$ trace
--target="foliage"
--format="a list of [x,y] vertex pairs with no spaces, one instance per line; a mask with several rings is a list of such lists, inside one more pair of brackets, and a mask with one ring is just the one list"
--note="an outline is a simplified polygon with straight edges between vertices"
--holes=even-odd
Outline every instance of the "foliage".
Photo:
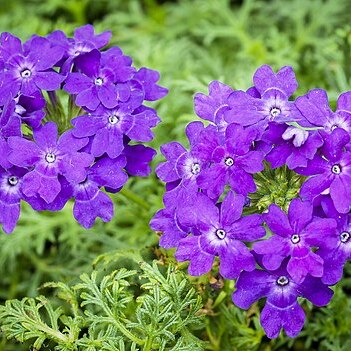
[[[218,0],[213,1],[193,0],[166,1],[146,0],[115,1],[74,0],[70,1],[50,0],[24,0],[10,1],[0,0],[0,31],[10,31],[24,39],[32,33],[43,35],[55,29],[61,29],[70,34],[74,28],[88,22],[94,24],[98,31],[112,29],[115,43],[135,59],[137,67],[147,66],[161,71],[161,84],[170,89],[170,95],[155,105],[163,121],[155,130],[156,137],[151,146],[156,148],[170,140],[184,141],[184,126],[194,118],[192,95],[197,91],[206,92],[208,83],[216,79],[237,88],[248,88],[254,69],[265,62],[277,69],[284,65],[292,65],[301,84],[297,93],[302,94],[313,87],[327,88],[333,101],[339,92],[348,90],[351,85],[351,28],[349,22],[350,2],[346,0],[309,0],[273,1],[253,0],[240,1]],[[26,309],[34,313],[27,318],[43,318],[41,323],[32,322],[33,340],[42,340],[37,326],[45,325],[62,334],[66,340],[79,340],[78,348],[90,350],[99,349],[93,342],[106,340],[106,351],[110,348],[132,350],[132,343],[113,327],[105,328],[110,320],[100,320],[95,327],[78,323],[78,315],[88,324],[89,315],[82,315],[82,311],[89,311],[103,318],[107,318],[99,305],[76,306],[74,301],[82,302],[81,292],[91,293],[92,285],[99,288],[105,271],[99,268],[96,279],[91,276],[91,261],[100,254],[114,250],[139,249],[156,246],[157,236],[148,229],[148,222],[156,210],[162,207],[161,196],[163,187],[153,176],[128,183],[123,193],[115,196],[117,215],[111,223],[105,224],[98,222],[92,230],[85,231],[72,220],[70,204],[59,214],[37,213],[25,206],[19,226],[11,236],[0,235],[0,296],[2,300],[17,299],[7,303],[1,322],[7,337],[21,330]],[[331,305],[317,312],[312,310],[303,334],[294,341],[282,336],[274,342],[267,340],[258,326],[258,309],[242,312],[231,303],[232,286],[229,282],[221,293],[216,286],[222,282],[217,276],[207,276],[193,282],[204,303],[198,329],[185,325],[186,330],[208,344],[197,346],[198,340],[182,334],[186,344],[178,345],[165,334],[168,349],[181,350],[194,350],[204,348],[211,350],[314,350],[350,350],[349,338],[351,307],[348,290],[339,288]],[[127,307],[121,309],[133,324],[129,328],[137,334],[138,314],[145,319],[144,311],[165,293],[160,283],[158,297],[150,290],[141,290],[142,281],[128,271],[112,271],[106,271],[106,294],[110,294],[119,279],[128,282],[129,286],[120,285],[129,297],[144,297],[135,302],[125,302]],[[4,338],[0,350],[29,350],[28,343],[21,344]],[[38,295],[37,288],[47,281],[58,281],[56,288],[47,290],[45,298],[32,299]],[[52,336],[42,344],[41,350],[51,350],[58,340]],[[56,290],[66,303],[60,302],[52,294]],[[110,254],[110,264],[117,266],[115,254]],[[148,262],[156,257],[148,250]],[[178,271],[176,279],[186,278]],[[180,334],[171,324],[172,333]],[[163,158],[158,155],[154,165]],[[83,280],[77,278],[84,273]],[[157,332],[168,331],[161,328]],[[16,334],[21,337],[29,334]]]

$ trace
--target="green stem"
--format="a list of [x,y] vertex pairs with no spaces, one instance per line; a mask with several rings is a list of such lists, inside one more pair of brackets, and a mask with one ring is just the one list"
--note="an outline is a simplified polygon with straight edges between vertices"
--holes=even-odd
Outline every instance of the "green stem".
[[126,198],[132,201],[137,204],[143,208],[147,210],[151,209],[150,208],[149,204],[143,199],[131,191],[125,188],[124,188],[118,193],[124,196]]
[[152,349],[152,345],[153,339],[152,337],[148,337],[146,340],[146,342],[144,346],[143,351],[151,351]]
[[122,333],[129,339],[139,345],[143,345],[145,342],[145,341],[137,337],[131,332],[120,322],[115,318],[113,318],[113,320],[116,326],[120,331]]

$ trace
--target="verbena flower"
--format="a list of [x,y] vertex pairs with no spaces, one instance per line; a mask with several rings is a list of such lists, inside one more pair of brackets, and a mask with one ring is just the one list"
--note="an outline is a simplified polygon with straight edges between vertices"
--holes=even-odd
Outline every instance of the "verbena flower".
[[[190,142],[189,149],[174,141],[160,147],[166,160],[155,169],[158,177],[167,184],[163,200],[165,208],[157,212],[150,224],[152,229],[160,233],[160,245],[166,249],[176,248],[175,258],[179,261],[189,261],[188,273],[197,276],[209,272],[218,256],[220,274],[227,279],[238,279],[233,299],[238,306],[247,309],[259,298],[268,298],[261,314],[261,323],[269,338],[276,338],[282,327],[290,337],[298,336],[306,316],[296,300],[302,296],[318,306],[325,306],[333,295],[327,285],[335,284],[341,279],[343,267],[351,252],[351,230],[350,221],[351,195],[349,118],[351,107],[349,91],[339,96],[337,112],[331,111],[325,92],[314,90],[294,101],[290,100],[298,85],[292,67],[283,67],[276,73],[266,64],[257,70],[253,78],[254,85],[246,91],[236,90],[218,81],[210,82],[208,95],[201,93],[195,95],[194,104],[195,112],[206,124],[191,122],[185,130]],[[251,242],[253,250],[249,249],[244,243]],[[262,269],[255,269],[257,263]],[[258,214],[268,209],[268,213]]]
[[29,197],[38,194],[48,203],[52,202],[56,197],[60,191],[61,187],[58,178],[59,174],[63,175],[67,180],[78,182],[82,181],[86,178],[87,172],[87,168],[94,162],[94,157],[90,154],[78,151],[89,141],[86,139],[73,137],[71,131],[65,132],[58,140],[58,133],[56,124],[50,122],[33,132],[35,142],[29,141],[20,137],[13,137],[9,138],[8,143],[11,149],[9,160],[12,164],[21,167],[34,168],[27,173],[24,180],[23,191]]
[[309,276],[301,283],[295,280],[289,273],[286,267],[286,260],[279,269],[271,270],[263,269],[265,270],[256,269],[250,272],[242,272],[239,277],[236,283],[236,290],[233,295],[233,302],[241,308],[247,309],[256,301],[266,297],[265,306],[261,312],[260,319],[261,324],[269,338],[274,338],[278,337],[281,329],[283,328],[289,337],[296,337],[300,332],[303,327],[305,319],[305,315],[304,311],[298,302],[298,297],[302,297],[307,299],[317,306],[324,306],[328,304],[333,295],[333,291],[322,283],[321,279]]
[[255,267],[255,260],[249,250],[243,242],[251,242],[265,235],[265,229],[261,226],[262,222],[261,216],[257,214],[241,217],[245,200],[244,196],[229,192],[224,199],[219,210],[217,206],[209,199],[205,196],[200,194],[195,198],[199,211],[192,211],[193,206],[182,208],[181,212],[178,210],[178,221],[184,226],[190,229],[193,234],[185,238],[180,239],[175,257],[180,261],[190,260],[189,271],[190,275],[201,275],[210,271],[215,257],[218,256],[220,261],[220,266],[219,270],[222,276],[229,279],[237,278],[241,270],[253,270]]
[[302,186],[300,194],[302,198],[312,201],[314,198],[323,193],[329,193],[336,208],[341,213],[345,213],[349,212],[351,205],[351,153],[345,150],[345,146],[350,142],[350,136],[344,129],[338,128],[326,136],[324,144],[320,152],[313,159],[308,162],[306,167],[296,169],[297,172],[303,175],[310,176]]
[[[17,170],[23,170],[16,186],[3,182],[1,202],[7,198],[10,190],[13,196],[0,217],[0,223],[8,233],[14,229],[19,216],[20,200],[26,201],[37,211],[60,211],[68,201],[74,200],[73,215],[86,229],[93,225],[98,216],[104,221],[112,220],[114,204],[107,193],[119,193],[129,176],[146,176],[151,173],[150,163],[157,152],[139,143],[151,141],[154,137],[151,129],[159,123],[160,119],[154,109],[144,105],[145,101],[156,101],[167,94],[167,89],[157,85],[160,77],[158,72],[144,67],[137,69],[132,65],[132,59],[124,55],[119,47],[114,46],[105,51],[100,50],[109,43],[111,32],[95,33],[93,26],[88,25],[75,29],[73,38],[68,38],[62,31],[55,31],[45,38],[35,35],[23,43],[10,33],[2,33],[0,40],[0,168],[4,179]],[[67,111],[61,101],[62,89],[66,90],[68,105]],[[10,207],[14,209],[12,218],[10,214]],[[70,130],[71,118],[74,128]]]
[[308,202],[304,202],[298,198],[291,201],[287,215],[277,206],[273,204],[269,207],[269,211],[265,217],[265,222],[274,235],[263,241],[254,244],[254,251],[263,256],[262,263],[267,269],[273,270],[278,269],[285,258],[289,257],[287,265],[287,270],[296,282],[302,282],[308,274],[317,277],[323,277],[323,260],[311,249],[319,246],[319,237],[326,237],[333,234],[336,229],[336,220],[329,218],[321,218],[313,217],[313,205]]
[[301,113],[313,126],[320,127],[323,132],[330,134],[335,128],[341,128],[350,133],[351,131],[351,92],[347,92],[340,95],[337,102],[337,107],[334,113],[329,106],[327,94],[323,89],[313,89],[303,96],[297,98],[295,104]]
[[262,137],[262,140],[272,145],[265,158],[270,163],[272,168],[280,167],[286,164],[290,169],[294,169],[298,167],[306,167],[309,159],[310,160],[314,157],[318,150],[323,144],[323,139],[317,130],[306,130],[297,127],[280,124],[271,123],[269,127]]
[[9,33],[2,33],[0,39],[0,56],[3,60],[4,64],[4,68],[0,74],[0,105],[3,105],[10,98],[16,97],[19,93],[28,96],[42,90],[52,91],[60,88],[61,83],[65,80],[65,76],[60,74],[53,70],[56,63],[62,58],[63,50],[56,46],[52,46],[50,42],[46,39],[41,37],[36,37],[31,40],[24,50],[20,40]]
[[255,125],[259,129],[266,129],[270,122],[280,123],[293,122],[299,121],[303,118],[299,111],[295,106],[294,102],[288,100],[298,87],[298,85],[292,68],[287,66],[283,67],[275,74],[270,66],[263,64],[255,73],[253,79],[255,91],[255,97],[246,92],[240,91],[235,91],[230,97],[229,109],[225,114],[226,121],[230,123],[236,123],[245,126]]
[[195,156],[203,162],[207,162],[211,165],[200,173],[196,181],[200,188],[205,189],[211,198],[216,198],[221,195],[226,185],[228,185],[238,193],[246,195],[251,192],[255,192],[256,188],[252,174],[262,171],[264,167],[262,162],[264,158],[264,153],[257,151],[252,151],[251,146],[256,137],[255,130],[245,129],[240,125],[232,124],[227,127],[225,134],[225,142],[221,143],[218,133],[214,130],[208,131],[201,141],[194,148],[193,152]]

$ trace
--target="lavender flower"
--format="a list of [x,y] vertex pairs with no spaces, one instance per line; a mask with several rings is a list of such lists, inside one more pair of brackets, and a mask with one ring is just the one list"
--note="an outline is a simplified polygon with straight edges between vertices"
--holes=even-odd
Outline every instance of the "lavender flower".
[[287,270],[289,274],[297,283],[302,283],[308,274],[315,277],[323,277],[323,259],[313,252],[312,248],[319,246],[319,241],[318,237],[332,235],[336,229],[336,220],[329,218],[317,218],[312,216],[313,207],[311,203],[303,201],[299,199],[293,199],[289,207],[288,216],[277,206],[273,204],[269,206],[269,211],[265,218],[265,222],[274,235],[269,238],[254,244],[254,251],[263,256],[262,261],[263,266],[267,269],[273,270],[278,269],[285,258],[289,257],[287,265]]
[[346,213],[350,210],[351,204],[351,153],[343,148],[350,142],[350,136],[344,129],[337,128],[329,135],[327,135],[323,146],[321,150],[321,155],[317,154],[313,159],[308,162],[307,167],[303,168],[297,168],[295,171],[303,175],[311,176],[302,186],[300,193],[301,197],[310,201],[322,193],[329,193],[338,212],[342,213]]
[[46,39],[41,37],[34,37],[24,51],[19,39],[13,36],[9,33],[2,33],[0,40],[0,55],[4,61],[4,68],[0,75],[0,105],[4,105],[8,99],[15,97],[20,93],[28,96],[41,90],[45,90],[50,91],[58,89],[66,76],[61,75],[53,70],[54,65],[60,60],[63,54],[63,50],[58,47],[52,47],[51,43]]
[[261,324],[269,338],[277,338],[282,327],[290,338],[296,337],[300,332],[303,327],[305,319],[305,314],[297,300],[299,296],[307,299],[317,306],[324,306],[328,304],[333,295],[333,291],[321,282],[321,279],[307,276],[302,283],[295,280],[289,273],[286,267],[287,259],[280,268],[273,270],[262,270],[256,269],[250,272],[242,272],[236,284],[236,290],[233,295],[233,302],[238,306],[244,309],[248,309],[254,302],[262,298],[266,298],[266,302],[260,317]]
[[9,161],[14,165],[20,167],[33,167],[33,169],[25,175],[24,180],[23,191],[25,195],[30,197],[38,194],[48,203],[52,202],[60,192],[61,187],[58,178],[59,174],[63,175],[66,179],[77,182],[83,181],[86,176],[87,169],[95,159],[91,155],[81,152],[77,152],[89,141],[86,139],[80,139],[74,138],[70,132],[67,132],[58,139],[58,134],[57,127],[54,123],[50,122],[34,132],[34,136],[35,142],[29,141],[19,137],[12,137],[7,140],[12,151],[9,156]]
[[261,130],[266,129],[269,123],[274,121],[276,123],[297,122],[304,118],[296,107],[294,103],[288,100],[295,91],[298,85],[292,68],[287,66],[283,67],[275,74],[270,66],[263,64],[255,73],[253,78],[256,97],[242,91],[236,91],[230,95],[230,108],[225,114],[225,118],[228,123],[236,123],[245,126],[255,125]]
[[193,235],[180,239],[175,257],[180,261],[190,260],[189,270],[189,274],[194,275],[200,275],[208,272],[212,267],[213,261],[215,256],[219,256],[220,264],[219,270],[222,276],[229,279],[237,278],[241,270],[252,271],[255,267],[255,261],[252,255],[242,241],[248,242],[256,240],[265,235],[265,230],[261,225],[262,221],[260,215],[253,215],[241,217],[242,211],[245,201],[244,196],[229,192],[223,201],[220,209],[209,199],[205,196],[200,194],[196,197],[196,203],[200,210],[196,214],[187,206],[177,213],[180,224],[191,229]]
[[256,189],[252,174],[262,171],[264,167],[262,163],[264,157],[264,153],[257,151],[252,151],[251,146],[256,137],[255,130],[245,129],[240,125],[232,124],[227,127],[225,135],[226,140],[224,144],[221,143],[218,133],[214,130],[209,130],[206,136],[202,133],[203,138],[193,150],[193,154],[204,163],[211,163],[211,166],[200,173],[196,181],[199,187],[206,190],[209,198],[216,198],[221,195],[226,185],[230,185],[230,187],[238,193],[246,196],[250,192],[254,192]]

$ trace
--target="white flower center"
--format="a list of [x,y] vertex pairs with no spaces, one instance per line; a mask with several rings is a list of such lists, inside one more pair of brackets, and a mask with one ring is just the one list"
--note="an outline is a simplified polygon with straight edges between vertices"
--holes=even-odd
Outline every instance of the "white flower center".
[[278,107],[273,107],[272,109],[271,107],[270,114],[272,118],[273,119],[280,115],[281,113],[281,109],[277,108]]
[[32,74],[32,73],[29,69],[25,69],[20,73],[22,78],[29,78]]
[[191,169],[191,173],[195,175],[197,175],[201,170],[200,164],[198,163],[194,163],[193,165],[192,163]]
[[56,156],[52,153],[48,153],[47,155],[46,153],[45,159],[48,163],[52,163],[55,162],[56,158]]
[[350,237],[350,233],[345,231],[341,233],[340,236],[340,241],[343,243],[345,243],[349,241]]
[[336,130],[334,129],[338,128],[338,125],[335,124],[331,126],[331,131]]
[[336,165],[333,165],[331,170],[332,172],[332,173],[336,174],[340,174],[341,172],[341,168],[339,164],[334,164]]
[[119,117],[115,115],[111,115],[108,120],[111,125],[114,125],[118,123],[119,121]]
[[289,284],[289,279],[285,276],[280,276],[276,281],[276,283],[280,286],[287,286],[285,285]]
[[234,163],[234,162],[233,158],[229,157],[226,157],[224,161],[224,162],[226,166],[231,167]]
[[217,229],[216,232],[217,237],[222,240],[226,237],[226,233],[225,230],[221,229]]
[[102,85],[104,81],[103,80],[101,77],[97,77],[99,78],[96,78],[94,82],[96,84],[94,85],[101,86]]
[[18,181],[18,177],[14,176],[10,176],[8,179],[8,184],[12,186],[16,186],[17,185],[19,180]]
[[291,242],[294,244],[296,244],[300,242],[300,236],[297,234],[293,234],[291,237]]

